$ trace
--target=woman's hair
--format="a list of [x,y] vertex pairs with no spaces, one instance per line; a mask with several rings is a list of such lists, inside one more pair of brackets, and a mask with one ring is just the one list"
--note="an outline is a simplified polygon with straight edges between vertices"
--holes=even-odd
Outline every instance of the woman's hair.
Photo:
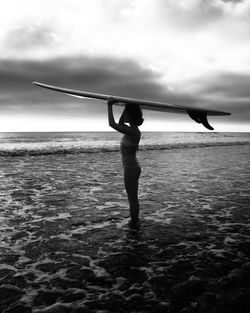
[[142,125],[142,124],[144,120],[142,117],[142,111],[138,105],[128,104],[126,106],[126,112],[128,116],[130,121],[134,123],[138,126]]

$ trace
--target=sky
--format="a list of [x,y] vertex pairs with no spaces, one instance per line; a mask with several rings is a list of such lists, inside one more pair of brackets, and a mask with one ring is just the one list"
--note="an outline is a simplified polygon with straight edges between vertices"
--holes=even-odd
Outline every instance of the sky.
[[[107,120],[107,105],[102,102],[71,97],[32,85],[32,80],[68,88],[149,100],[154,100],[182,105],[207,108],[231,112],[231,116],[209,117],[209,121],[216,131],[250,131],[250,0],[7,0],[0,0],[1,9],[0,14],[0,132],[9,131],[110,131]],[[145,121],[141,128],[145,131],[207,131],[202,125],[196,123],[186,115],[148,111],[144,110]],[[115,116],[119,117],[120,109],[115,107]]]

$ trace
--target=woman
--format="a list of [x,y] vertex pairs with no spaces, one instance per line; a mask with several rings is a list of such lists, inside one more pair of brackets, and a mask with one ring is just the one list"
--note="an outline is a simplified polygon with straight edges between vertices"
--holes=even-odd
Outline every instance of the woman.
[[[128,197],[130,208],[130,215],[131,219],[130,226],[134,228],[134,227],[138,226],[139,218],[139,210],[138,189],[138,185],[139,177],[141,172],[141,168],[138,162],[136,157],[136,153],[138,149],[141,136],[141,133],[138,127],[143,123],[142,113],[140,108],[135,105],[126,105],[124,110],[120,118],[119,123],[116,123],[114,118],[112,105],[118,102],[114,99],[109,97],[108,102],[108,116],[109,124],[111,127],[119,132],[125,134],[121,140],[120,149],[122,156],[122,162],[124,169],[124,176],[125,186]],[[129,126],[125,124],[127,122]]]

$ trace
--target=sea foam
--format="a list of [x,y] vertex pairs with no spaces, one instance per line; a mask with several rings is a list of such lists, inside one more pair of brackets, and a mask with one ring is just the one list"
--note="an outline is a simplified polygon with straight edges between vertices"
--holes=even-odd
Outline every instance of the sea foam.
[[[6,133],[2,133],[0,139],[0,156],[27,156],[58,154],[74,154],[87,153],[110,152],[119,151],[119,142],[122,135],[115,133]],[[155,133],[143,133],[140,145],[140,150],[155,150],[178,149],[194,148],[214,146],[241,145],[250,144],[250,133],[165,133]]]

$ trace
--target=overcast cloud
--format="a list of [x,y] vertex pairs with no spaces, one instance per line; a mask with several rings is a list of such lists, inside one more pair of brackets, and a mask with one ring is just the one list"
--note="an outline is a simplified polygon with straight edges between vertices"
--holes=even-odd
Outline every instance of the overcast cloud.
[[[22,130],[22,125],[35,118],[44,122],[54,117],[54,129],[63,130],[64,123],[75,125],[76,121],[95,120],[106,130],[106,107],[96,102],[76,99],[41,89],[32,85],[31,81],[38,81],[70,88],[162,101],[178,104],[212,108],[232,112],[233,116],[216,118],[218,130],[250,130],[250,41],[250,0],[235,1],[225,0],[125,0],[60,0],[60,7],[55,0],[9,0],[1,4],[0,21],[0,116],[1,130],[11,130],[10,120]],[[186,118],[170,114],[163,117],[167,123],[175,121],[171,126],[176,130],[201,130],[191,120],[186,123]],[[147,119],[152,119],[150,126],[162,119],[162,115],[147,115]]]

